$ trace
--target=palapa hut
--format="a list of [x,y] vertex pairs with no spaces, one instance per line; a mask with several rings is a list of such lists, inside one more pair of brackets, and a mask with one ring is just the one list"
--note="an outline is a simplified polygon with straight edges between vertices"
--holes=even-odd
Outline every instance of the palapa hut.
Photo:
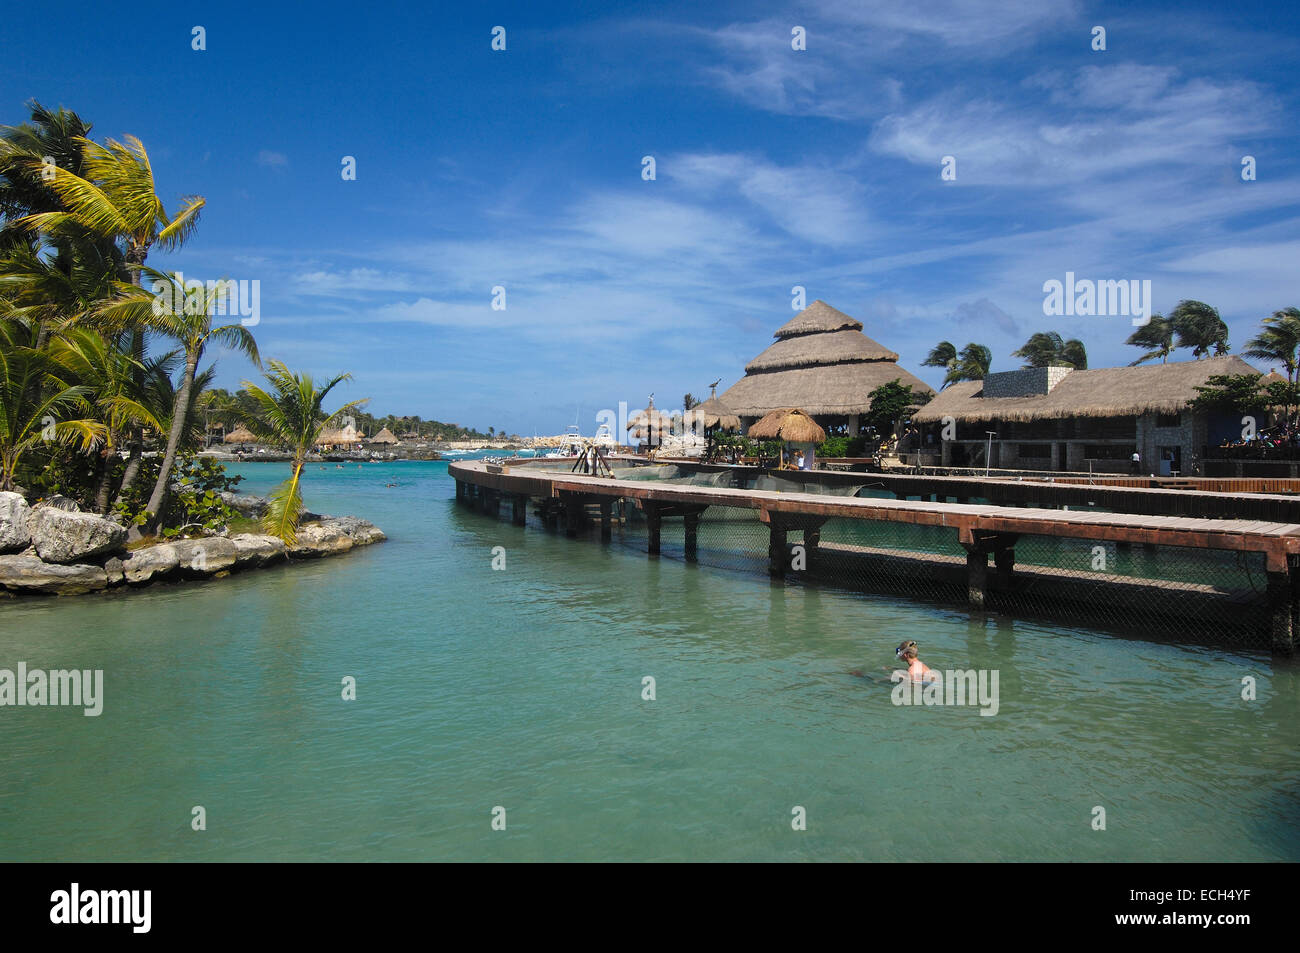
[[343,429],[324,429],[316,441],[316,447],[356,446],[362,442],[361,436],[357,433],[353,424],[349,423]]
[[707,452],[711,452],[714,434],[720,430],[726,432],[738,432],[741,427],[740,418],[716,396],[716,383],[711,386],[711,394],[710,398],[686,411],[683,416],[685,428],[698,432],[702,431],[706,439]]
[[744,428],[775,410],[797,406],[816,418],[824,427],[844,428],[849,435],[858,435],[861,416],[871,409],[870,392],[896,379],[917,393],[932,394],[930,386],[897,364],[898,355],[862,333],[862,323],[818,299],[775,332],[776,342],[747,364],[744,377],[722,395],[722,401],[741,417]]
[[386,427],[377,434],[366,442],[374,444],[396,445],[401,441]]
[[662,438],[671,432],[673,424],[672,418],[655,408],[652,394],[649,398],[647,408],[635,412],[628,420],[627,429],[634,440],[656,446],[662,442]]
[[1185,475],[1197,472],[1204,448],[1240,438],[1241,415],[1193,411],[1189,406],[1212,375],[1258,374],[1257,370],[1235,355],[1191,361],[1128,367],[1075,370],[1068,367],[1031,368],[990,374],[982,381],[957,382],[944,390],[912,418],[926,430],[925,443],[934,448],[934,464],[1084,472],[1131,472],[1131,454],[1140,453],[1140,474]]
[[813,448],[826,439],[825,430],[803,410],[790,408],[776,410],[768,414],[749,428],[748,434],[751,438],[764,440],[777,439],[786,444],[792,444],[805,453],[804,469],[813,469]]
[[257,437],[242,424],[228,434],[224,438],[224,443],[229,444],[239,444],[256,443]]

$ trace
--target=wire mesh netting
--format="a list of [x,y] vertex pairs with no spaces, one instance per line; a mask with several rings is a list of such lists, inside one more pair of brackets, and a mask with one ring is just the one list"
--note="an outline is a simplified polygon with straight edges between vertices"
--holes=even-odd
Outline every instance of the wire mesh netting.
[[[983,606],[989,610],[1153,637],[1264,648],[1270,644],[1270,617],[1264,554],[1161,545],[1157,546],[1044,535],[1007,536],[1000,558],[988,552]],[[874,593],[888,593],[948,605],[969,606],[971,581],[967,552],[952,527],[831,516],[789,529],[776,554],[777,573],[790,582]],[[767,574],[773,570],[771,529],[751,507],[711,505],[699,511],[694,547],[688,548],[686,520],[681,514],[663,517],[660,530],[660,556],[730,571]],[[613,543],[644,554],[649,546],[648,525],[643,510],[628,500],[613,504]],[[599,509],[589,504],[575,527],[578,538],[599,540]],[[693,474],[691,484],[725,485],[726,474]],[[857,488],[837,488],[837,495],[853,495]]]

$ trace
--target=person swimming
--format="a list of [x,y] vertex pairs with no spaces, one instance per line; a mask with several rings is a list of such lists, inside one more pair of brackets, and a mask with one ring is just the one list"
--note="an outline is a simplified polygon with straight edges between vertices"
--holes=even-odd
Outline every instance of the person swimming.
[[908,664],[908,672],[913,682],[933,681],[939,677],[918,658],[917,643],[913,640],[904,640],[896,649],[896,657]]

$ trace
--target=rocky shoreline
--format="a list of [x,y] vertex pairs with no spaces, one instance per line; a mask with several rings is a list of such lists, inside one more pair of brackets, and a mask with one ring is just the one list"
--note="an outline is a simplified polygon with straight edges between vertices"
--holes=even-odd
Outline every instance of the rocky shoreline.
[[[126,527],[97,515],[80,511],[75,502],[59,496],[30,506],[19,493],[0,492],[0,598],[22,595],[77,595],[123,587],[141,587],[156,581],[216,578],[276,563],[334,555],[387,539],[373,523],[353,517],[335,517],[305,512],[295,544],[289,548],[277,537],[260,534],[219,535],[157,542],[128,550]],[[258,518],[268,505],[261,497],[221,494],[230,506],[248,518]]]

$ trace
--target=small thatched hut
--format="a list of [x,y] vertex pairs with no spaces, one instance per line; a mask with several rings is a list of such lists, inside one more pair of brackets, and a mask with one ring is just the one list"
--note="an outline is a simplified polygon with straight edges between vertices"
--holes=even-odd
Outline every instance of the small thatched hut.
[[399,443],[399,439],[386,427],[377,434],[368,440],[369,443],[374,444],[394,445]]
[[348,424],[342,429],[324,429],[316,441],[316,447],[354,446],[362,442],[362,438],[356,431],[354,425]]
[[239,425],[236,429],[233,430],[224,437],[225,444],[237,444],[256,443],[257,437],[243,425]]
[[1140,474],[1187,475],[1198,471],[1205,446],[1240,438],[1240,415],[1195,411],[1190,406],[1212,375],[1258,374],[1257,370],[1236,355],[1189,361],[1139,366],[1076,370],[1066,367],[1033,368],[989,374],[984,380],[954,383],[912,416],[927,431],[921,447],[932,447],[933,462],[948,466],[972,466],[1084,472],[1131,472],[1133,452],[1138,452]]
[[861,416],[871,410],[870,392],[896,379],[917,393],[932,394],[932,388],[897,364],[898,355],[862,333],[862,323],[817,299],[774,333],[777,341],[747,364],[744,377],[722,395],[722,400],[748,425],[775,410],[799,406],[827,427],[845,427],[850,435],[857,435]]
[[[826,439],[826,431],[804,411],[792,408],[774,410],[749,428],[748,437],[765,440],[774,439],[780,440],[785,444],[791,444],[804,455],[804,469],[812,469],[814,447]],[[783,447],[782,462],[785,456]]]
[[731,432],[740,431],[741,419],[722,401],[716,395],[716,385],[711,388],[710,398],[686,411],[683,418],[685,427],[702,430],[707,434],[715,430]]
[[661,443],[663,437],[671,432],[673,424],[672,418],[654,407],[652,394],[649,399],[647,408],[635,412],[628,420],[627,429],[633,439],[655,445]]

